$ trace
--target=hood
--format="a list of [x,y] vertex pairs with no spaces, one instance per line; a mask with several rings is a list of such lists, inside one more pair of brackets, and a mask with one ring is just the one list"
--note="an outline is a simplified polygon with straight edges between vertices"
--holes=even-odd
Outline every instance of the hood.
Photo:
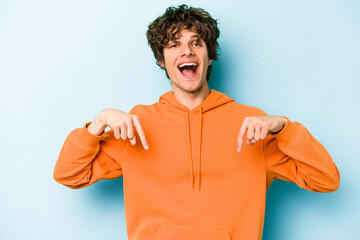
[[211,110],[219,107],[229,102],[234,102],[234,100],[229,97],[225,94],[212,89],[211,88],[210,93],[204,101],[198,106],[190,110],[190,109],[183,105],[176,99],[173,91],[169,91],[160,96],[159,101],[160,102],[164,104],[170,108],[177,108],[178,110],[189,111],[195,111],[200,108],[202,109],[201,113],[204,113]]
[[167,92],[160,96],[159,102],[165,105],[169,108],[175,111],[182,111],[187,113],[187,118],[183,119],[185,124],[187,124],[188,140],[189,150],[190,172],[190,180],[192,188],[194,188],[194,175],[192,153],[191,135],[190,126],[190,112],[198,114],[199,118],[200,125],[199,132],[199,159],[198,174],[197,172],[198,178],[198,189],[200,192],[201,180],[201,157],[202,135],[202,122],[203,114],[207,112],[211,111],[224,105],[230,102],[234,102],[234,100],[230,98],[225,94],[211,89],[210,93],[207,97],[201,104],[194,108],[190,109],[182,104],[176,99],[173,91]]

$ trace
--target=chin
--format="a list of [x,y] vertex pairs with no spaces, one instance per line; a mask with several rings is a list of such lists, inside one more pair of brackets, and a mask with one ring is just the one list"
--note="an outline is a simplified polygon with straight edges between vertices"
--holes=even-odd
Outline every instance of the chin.
[[188,77],[184,77],[181,73],[179,74],[174,74],[176,77],[169,79],[175,79],[173,80],[175,81],[171,80],[173,88],[178,89],[178,90],[190,93],[194,93],[198,92],[203,88],[207,81],[206,79],[203,80],[201,79],[206,77],[204,76],[202,76],[201,71],[198,71],[196,75],[193,77],[192,78]]
[[197,82],[196,84],[183,84],[181,87],[183,90],[191,93],[194,93],[200,91],[203,87],[205,85]]

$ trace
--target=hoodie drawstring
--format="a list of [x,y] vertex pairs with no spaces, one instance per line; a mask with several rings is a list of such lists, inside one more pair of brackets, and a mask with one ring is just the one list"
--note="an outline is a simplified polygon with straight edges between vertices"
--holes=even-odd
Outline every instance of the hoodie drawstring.
[[191,141],[190,124],[190,120],[189,111],[187,108],[187,121],[188,135],[189,149],[190,161],[191,177],[192,184],[192,188],[194,188],[194,180],[193,163],[192,156]]
[[[192,152],[191,139],[190,120],[190,116],[188,108],[187,110],[187,123],[188,133],[189,149],[190,161],[191,179],[191,183],[193,189],[194,187],[194,174],[193,165]],[[202,108],[200,104],[200,118],[199,137],[199,156],[198,163],[199,161],[198,172],[198,189],[200,192],[201,178],[201,152],[202,134]]]
[[200,104],[200,119],[199,136],[199,158],[198,175],[198,189],[200,192],[201,176],[200,177],[201,170],[201,151],[202,135],[202,108]]

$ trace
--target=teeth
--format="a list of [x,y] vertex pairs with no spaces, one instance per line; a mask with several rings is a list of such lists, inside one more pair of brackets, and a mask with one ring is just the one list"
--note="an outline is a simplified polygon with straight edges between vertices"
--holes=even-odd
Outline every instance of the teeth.
[[197,66],[197,64],[195,63],[184,63],[180,65],[179,64],[179,68],[181,68],[187,66]]

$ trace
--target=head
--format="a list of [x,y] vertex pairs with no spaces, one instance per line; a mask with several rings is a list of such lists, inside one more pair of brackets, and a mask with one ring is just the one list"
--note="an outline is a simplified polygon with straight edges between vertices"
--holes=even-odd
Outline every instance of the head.
[[[211,17],[211,15],[203,9],[199,8],[188,7],[187,5],[179,5],[181,6],[167,8],[164,14],[153,21],[149,26],[147,32],[147,38],[156,60],[156,63],[163,69],[165,69],[167,77],[170,78],[167,70],[165,66],[165,62],[164,49],[169,48],[169,43],[180,36],[183,30],[187,30],[196,33],[199,37],[206,45],[207,54],[210,64],[212,60],[217,60],[219,47],[217,40],[220,34],[220,32],[217,26],[217,21]],[[212,67],[211,65],[206,68],[206,79],[209,79]]]

